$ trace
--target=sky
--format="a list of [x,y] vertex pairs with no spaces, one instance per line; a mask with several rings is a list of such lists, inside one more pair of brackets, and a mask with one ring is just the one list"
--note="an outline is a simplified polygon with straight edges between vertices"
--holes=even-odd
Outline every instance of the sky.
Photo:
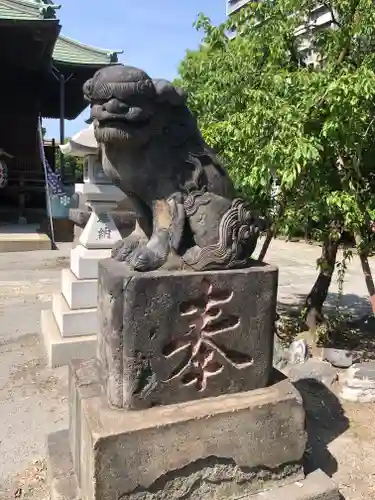
[[[200,12],[210,17],[213,23],[217,24],[225,20],[226,0],[68,0],[61,0],[62,8],[57,12],[62,28],[63,34],[80,42],[106,49],[124,51],[119,57],[119,62],[143,68],[152,78],[165,78],[171,80],[177,76],[177,68],[187,49],[196,49],[199,45],[201,34],[193,27],[193,23]],[[68,138],[75,133],[87,126],[84,121],[88,116],[88,108],[75,120],[65,122],[65,133]],[[47,137],[59,139],[59,120],[44,120],[44,125],[47,129]],[[56,5],[61,3],[56,0]]]

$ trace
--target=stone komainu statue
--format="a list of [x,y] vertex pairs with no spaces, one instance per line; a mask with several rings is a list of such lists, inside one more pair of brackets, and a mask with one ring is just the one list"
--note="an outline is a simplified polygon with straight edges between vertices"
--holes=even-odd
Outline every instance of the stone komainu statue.
[[183,90],[164,80],[152,80],[143,70],[121,65],[115,65],[99,70],[84,86],[84,95],[91,105],[91,119],[94,123],[95,137],[100,145],[104,172],[130,197],[137,215],[137,224],[134,232],[115,246],[111,257],[124,262],[137,271],[148,271],[158,269],[166,263],[170,255],[179,255],[185,267],[195,270],[227,269],[245,267],[256,245],[262,222],[254,217],[241,199],[235,197],[234,189],[226,171],[204,141],[193,116],[186,105],[187,97]]

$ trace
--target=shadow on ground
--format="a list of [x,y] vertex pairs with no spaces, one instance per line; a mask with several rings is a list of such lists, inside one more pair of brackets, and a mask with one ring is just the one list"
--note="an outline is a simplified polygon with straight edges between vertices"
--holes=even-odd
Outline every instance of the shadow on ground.
[[[337,310],[338,298],[338,293],[330,293],[324,306],[323,312],[328,319],[338,317],[334,313],[339,312],[342,319],[331,324],[332,328],[330,335],[330,343],[329,347],[343,348],[353,351],[361,352],[361,359],[375,359],[375,317],[372,312],[369,299],[355,294],[347,294],[342,297],[341,307]],[[278,301],[278,310],[279,314],[292,317],[297,325],[302,326],[302,330],[288,333],[290,342],[296,334],[301,333],[307,328],[301,318],[301,313],[306,296],[302,295],[297,295],[294,302],[290,304]]]
[[337,397],[322,383],[314,379],[301,379],[293,383],[302,396],[306,413],[306,425],[308,436],[308,442],[304,462],[305,472],[306,474],[320,468],[330,477],[337,471],[338,465],[336,460],[328,450],[328,445],[335,439],[349,428],[349,421]]
[[[371,313],[371,308],[369,298],[352,294],[343,294],[341,304],[341,312],[354,318],[359,318]],[[297,315],[301,310],[304,304],[306,297],[304,294],[299,294],[294,297],[294,303],[286,303],[279,301],[278,304],[278,309],[283,312],[290,312]],[[338,293],[332,292],[334,293],[329,293],[326,301],[324,305],[324,312],[327,314],[333,313],[337,308],[338,301],[339,297]]]

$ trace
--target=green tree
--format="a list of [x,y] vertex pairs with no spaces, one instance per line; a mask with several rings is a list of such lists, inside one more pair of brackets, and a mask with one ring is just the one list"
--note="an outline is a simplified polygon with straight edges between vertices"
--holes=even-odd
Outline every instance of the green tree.
[[[83,158],[79,157],[71,156],[73,155],[65,154],[64,157],[64,170],[65,178],[67,177],[76,182],[82,182],[83,170]],[[56,169],[60,171],[61,165],[61,158],[60,149],[56,147],[55,154],[55,161]],[[65,139],[65,144],[69,142],[70,138]]]
[[[370,221],[375,219],[375,186],[373,172],[375,121],[375,6],[372,0],[330,0],[324,3],[333,13],[333,28],[323,31],[315,29],[308,20],[315,3],[307,0],[264,0],[252,3],[222,26],[214,27],[205,15],[200,15],[196,25],[205,35],[199,51],[188,52],[180,67],[180,76],[177,82],[190,93],[189,105],[198,117],[204,136],[223,158],[237,187],[250,199],[253,206],[267,214],[272,222],[260,258],[264,257],[272,237],[280,230],[291,233],[296,228],[311,227],[315,238],[323,242],[322,255],[318,262],[319,276],[306,301],[306,321],[313,330],[323,319],[322,311],[335,267],[338,246],[344,232],[352,234],[355,238],[375,311],[374,294],[367,258],[372,242],[369,232]],[[314,67],[306,67],[301,44],[307,38],[318,56]],[[278,196],[272,196],[271,184],[276,180],[279,186]],[[233,28],[240,34],[232,40],[226,34]],[[304,36],[298,35],[303,27]]]

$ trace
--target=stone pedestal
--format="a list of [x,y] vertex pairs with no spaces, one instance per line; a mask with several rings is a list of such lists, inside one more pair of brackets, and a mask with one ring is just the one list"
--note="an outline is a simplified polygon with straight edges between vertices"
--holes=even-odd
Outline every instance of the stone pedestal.
[[304,479],[302,460],[306,445],[305,415],[301,396],[288,379],[272,368],[273,338],[277,285],[277,269],[267,265],[240,270],[198,273],[177,271],[160,271],[149,273],[135,273],[122,264],[106,259],[99,264],[99,333],[97,358],[84,361],[74,360],[70,366],[70,432],[52,434],[48,441],[48,468],[52,500],[233,500],[238,499],[339,500],[339,494],[332,481],[320,471]]
[[268,388],[136,411],[119,410],[110,406],[105,395],[97,360],[81,361],[75,360],[70,367],[70,430],[57,432],[49,436],[47,444],[48,454],[48,474],[52,500],[233,500],[238,499],[261,500],[339,500],[340,496],[332,480],[319,470],[304,478],[302,460],[306,445],[305,418],[301,397],[291,383],[274,371],[274,381]]
[[98,345],[98,356],[107,373],[104,382],[110,403],[119,408],[142,408],[156,405],[177,403],[189,400],[254,389],[267,386],[271,380],[272,368],[274,327],[277,289],[277,269],[271,266],[255,267],[240,270],[211,272],[161,271],[150,273],[139,273],[132,271],[122,263],[109,259],[100,263],[99,292],[99,317],[101,328]]
[[42,312],[41,325],[49,366],[54,367],[68,364],[70,360],[77,357],[85,359],[95,356],[99,326],[97,312],[97,291],[98,265],[99,261],[109,257],[113,244],[121,238],[110,213],[125,196],[118,188],[111,184],[109,180],[103,175],[101,166],[94,155],[86,157],[86,169],[84,177],[84,184],[76,184],[76,190],[86,202],[91,214],[88,222],[80,237],[79,244],[71,250],[70,263],[70,269],[63,269],[61,276],[61,290],[54,294],[52,301],[52,310]]

